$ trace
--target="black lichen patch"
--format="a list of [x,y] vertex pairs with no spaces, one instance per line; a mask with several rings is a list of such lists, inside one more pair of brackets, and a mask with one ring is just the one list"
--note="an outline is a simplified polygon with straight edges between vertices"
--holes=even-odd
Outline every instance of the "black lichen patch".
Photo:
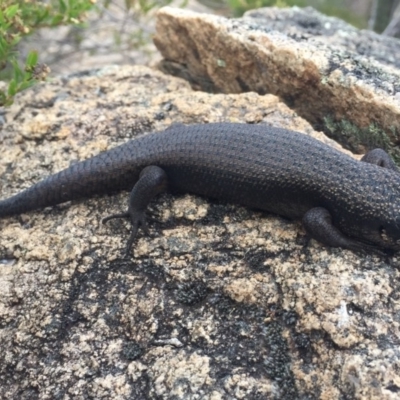
[[162,282],[165,278],[165,273],[163,269],[158,265],[150,258],[144,257],[143,260],[142,259],[140,263],[135,263],[132,267],[133,270],[139,272],[143,273],[144,275],[154,282]]
[[236,302],[221,294],[215,293],[208,297],[207,306],[215,316],[216,330],[213,336],[213,340],[217,345],[212,347],[206,342],[197,342],[212,359],[215,376],[223,375],[224,371],[230,371],[234,368],[242,368],[250,376],[256,378],[264,376],[276,382],[280,388],[276,398],[296,399],[297,393],[293,375],[290,368],[291,359],[288,346],[282,335],[282,331],[278,323],[266,324],[267,315],[265,310],[253,305],[247,305]]
[[183,283],[179,285],[175,291],[175,296],[178,302],[182,304],[191,306],[201,302],[206,298],[208,291],[206,284],[202,281],[190,281],[192,282]]
[[379,349],[384,350],[391,349],[395,347],[399,347],[400,345],[400,341],[396,335],[392,333],[388,333],[390,334],[380,334],[377,339],[377,344]]
[[298,319],[298,316],[296,312],[292,310],[287,310],[289,311],[284,311],[282,314],[282,318],[285,325],[288,326],[294,326],[296,323]]
[[286,373],[290,359],[288,356],[287,345],[283,338],[280,326],[276,323],[271,323],[265,327],[263,332],[266,346],[270,348],[270,352],[263,362],[265,371],[267,376],[271,379],[279,381],[282,381],[287,374]]
[[278,252],[274,252],[263,249],[255,248],[256,249],[251,249],[247,251],[244,257],[244,260],[247,266],[253,270],[259,272],[268,271],[269,267],[264,265],[265,261],[269,259],[278,259],[279,256],[280,263],[284,261],[289,257],[289,253],[283,250]]
[[124,358],[130,361],[132,361],[138,359],[143,353],[143,348],[135,341],[129,341],[131,342],[126,342],[123,346],[121,353]]
[[386,389],[394,393],[400,393],[400,387],[395,384],[391,384],[386,387]]
[[384,91],[389,95],[393,95],[400,91],[400,80],[396,75],[387,73],[385,69],[380,67],[377,63],[374,64],[366,58],[349,51],[340,50],[332,53],[329,60],[329,67],[325,74],[329,75],[336,70],[340,70],[345,77],[353,76],[362,81],[370,84],[378,89]]
[[216,200],[211,199],[208,211],[206,215],[202,219],[198,221],[198,223],[205,226],[214,225],[221,225],[224,219],[229,212],[234,206],[225,204]]
[[262,271],[268,269],[264,265],[265,260],[269,259],[269,258],[274,256],[274,254],[263,249],[262,250],[256,249],[257,250],[252,250],[248,251],[245,255],[244,260],[247,266],[253,270],[258,271]]
[[311,343],[312,345],[312,343],[311,339],[309,335],[305,333],[297,333],[292,336],[296,347],[303,361],[308,364],[312,362],[312,353],[313,355]]

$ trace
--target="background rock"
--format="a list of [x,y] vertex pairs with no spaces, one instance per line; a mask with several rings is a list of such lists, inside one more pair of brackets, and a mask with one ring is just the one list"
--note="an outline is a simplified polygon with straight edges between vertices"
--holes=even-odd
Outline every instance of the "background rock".
[[396,56],[400,51],[400,45],[397,40],[372,33],[361,33],[354,28],[334,18],[325,17],[315,11],[295,9],[284,11],[273,9],[254,10],[241,19],[228,19],[221,17],[165,7],[157,13],[157,31],[154,41],[165,59],[161,65],[163,70],[188,79],[194,87],[209,91],[218,91],[226,93],[238,93],[252,91],[262,94],[270,93],[278,96],[290,107],[316,127],[330,133],[353,151],[362,152],[369,148],[382,147],[390,151],[396,160],[400,162],[400,152],[395,145],[399,142],[400,126],[400,72],[394,67]]

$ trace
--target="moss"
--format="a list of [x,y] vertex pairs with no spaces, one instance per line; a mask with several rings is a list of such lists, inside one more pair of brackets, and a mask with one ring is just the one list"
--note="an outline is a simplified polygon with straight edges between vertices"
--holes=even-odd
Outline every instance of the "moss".
[[331,137],[347,148],[356,153],[360,153],[376,148],[381,148],[388,152],[393,158],[396,163],[400,166],[400,149],[399,149],[393,145],[393,138],[397,141],[399,138],[399,132],[393,127],[390,128],[390,133],[387,132],[374,123],[373,123],[366,127],[361,128],[349,121],[345,119],[337,121],[331,116],[324,117],[324,130]]

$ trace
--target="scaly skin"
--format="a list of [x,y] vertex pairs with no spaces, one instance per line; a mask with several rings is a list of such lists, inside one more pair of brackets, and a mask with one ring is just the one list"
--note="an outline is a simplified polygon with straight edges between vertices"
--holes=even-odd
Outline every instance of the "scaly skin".
[[[131,197],[128,213],[137,229],[144,221],[143,215],[148,202],[168,185],[173,190],[202,195],[248,206],[292,218],[303,218],[306,229],[315,238],[326,244],[355,250],[375,248],[400,250],[400,175],[386,154],[381,150],[369,153],[364,162],[358,161],[308,136],[291,131],[267,126],[225,123],[185,126],[175,124],[165,131],[148,134],[82,162],[51,176],[19,194],[0,202],[0,218],[22,213],[71,200],[114,191],[130,189],[137,184]],[[158,166],[161,173],[151,168],[139,178],[140,173],[148,166]]]

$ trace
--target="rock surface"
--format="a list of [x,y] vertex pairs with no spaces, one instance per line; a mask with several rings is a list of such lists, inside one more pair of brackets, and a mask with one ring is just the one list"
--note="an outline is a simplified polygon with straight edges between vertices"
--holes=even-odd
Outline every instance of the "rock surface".
[[400,163],[400,151],[396,146],[400,139],[400,76],[399,65],[400,41],[365,31],[360,31],[337,19],[326,17],[311,9],[297,9],[285,10],[270,8],[254,10],[241,19],[229,19],[165,7],[157,13],[156,35],[154,41],[164,58],[162,69],[188,79],[193,86],[204,90],[231,93],[254,91],[260,94],[272,93],[278,96],[290,107],[316,127],[330,133],[355,152],[362,152],[373,147],[385,147]]
[[[163,195],[151,205],[149,212],[155,219],[151,224],[152,237],[140,235],[130,259],[120,258],[128,235],[129,224],[119,221],[103,226],[100,218],[126,208],[127,194],[122,193],[59,206],[0,221],[0,398],[5,399],[247,399],[367,399],[396,399],[400,390],[400,364],[399,335],[400,311],[398,257],[388,259],[325,247],[307,238],[300,224],[237,206],[188,195],[181,196]],[[67,166],[144,133],[165,128],[175,121],[183,123],[229,121],[270,124],[301,131],[333,144],[272,95],[259,96],[255,93],[216,95],[192,91],[187,82],[144,67],[111,67],[54,80],[23,93],[7,113],[0,134],[3,150],[0,160],[0,194],[6,197]]]

